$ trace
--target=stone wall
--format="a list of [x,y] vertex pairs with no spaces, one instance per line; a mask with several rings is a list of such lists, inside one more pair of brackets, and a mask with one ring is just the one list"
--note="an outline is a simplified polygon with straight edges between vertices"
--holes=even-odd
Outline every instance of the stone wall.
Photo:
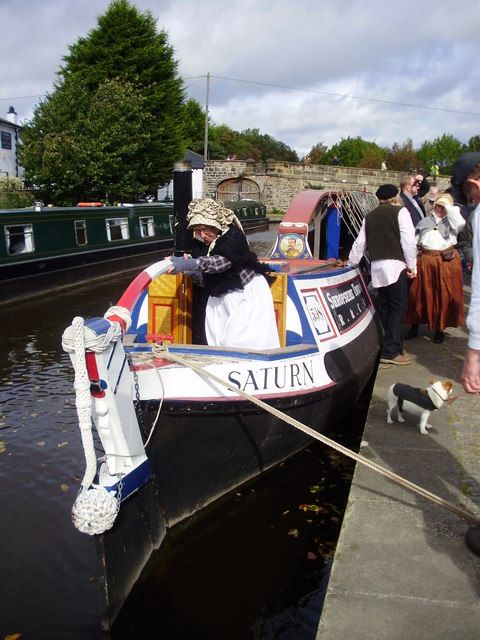
[[[339,190],[364,190],[374,193],[380,184],[389,183],[398,185],[405,172],[387,171],[338,166],[316,165],[269,160],[265,163],[257,163],[253,160],[241,161],[225,161],[209,160],[204,169],[204,196],[215,197],[218,184],[225,180],[242,176],[250,179],[258,184],[260,191],[260,200],[269,210],[276,209],[284,212],[298,193],[310,187]],[[442,191],[450,185],[450,176],[440,176],[437,184]]]

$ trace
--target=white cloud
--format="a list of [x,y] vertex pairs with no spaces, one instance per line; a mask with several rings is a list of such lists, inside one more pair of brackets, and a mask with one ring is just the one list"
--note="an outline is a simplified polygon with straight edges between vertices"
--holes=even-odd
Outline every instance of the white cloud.
[[[179,62],[179,71],[185,79],[212,73],[210,107],[213,120],[239,130],[255,127],[294,147],[301,155],[320,141],[330,145],[349,135],[365,137],[387,146],[410,137],[417,144],[447,132],[465,141],[479,132],[479,117],[455,112],[479,113],[480,85],[477,67],[480,51],[478,32],[480,4],[477,0],[438,1],[433,5],[425,0],[407,0],[393,5],[382,0],[272,0],[268,3],[252,0],[139,0],[133,3],[141,10],[149,10],[167,32]],[[30,116],[34,99],[17,97],[43,94],[51,89],[67,47],[96,26],[96,18],[106,10],[108,1],[45,0],[42,4],[27,0],[1,8],[5,17],[0,46],[0,72],[2,79],[0,114],[6,112],[11,101],[22,119]],[[205,79],[187,79],[188,94],[203,103],[205,99]],[[400,103],[446,109],[439,111],[404,106]],[[267,85],[297,87],[297,91]],[[253,84],[232,79],[262,83]],[[328,95],[324,92],[350,97]]]

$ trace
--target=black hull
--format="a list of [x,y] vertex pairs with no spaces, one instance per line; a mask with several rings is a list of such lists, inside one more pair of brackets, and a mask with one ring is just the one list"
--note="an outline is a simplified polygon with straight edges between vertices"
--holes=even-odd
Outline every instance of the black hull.
[[113,274],[144,268],[156,260],[171,253],[173,241],[169,239],[147,246],[137,246],[116,248],[113,253],[107,250],[101,250],[97,252],[69,254],[65,256],[16,265],[10,273],[4,270],[11,267],[4,267],[0,275],[1,288],[0,297],[0,304],[9,303],[44,294],[55,289],[66,289],[83,283],[107,278]]
[[[104,628],[109,628],[121,608],[130,589],[148,559],[146,552],[160,544],[165,532],[162,526],[172,527],[212,502],[293,455],[311,442],[310,437],[286,423],[246,401],[231,403],[165,402],[163,406],[160,421],[147,451],[154,475],[152,481],[124,503],[113,529],[98,538],[106,574],[106,592],[108,596],[108,610]],[[328,367],[338,381],[335,385],[317,392],[291,398],[278,398],[268,403],[321,433],[336,425],[358,399],[376,367],[379,337],[378,328],[373,321],[361,339],[363,348],[356,341],[331,357]],[[144,402],[142,409],[145,425],[152,424],[158,408],[158,401]],[[165,523],[158,525],[158,517],[148,511],[156,507]],[[155,522],[155,535],[151,536],[148,528],[150,519]]]

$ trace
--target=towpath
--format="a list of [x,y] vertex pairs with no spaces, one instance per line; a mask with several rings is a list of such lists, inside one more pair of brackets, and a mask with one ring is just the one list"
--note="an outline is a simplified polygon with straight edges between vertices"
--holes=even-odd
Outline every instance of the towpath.
[[[357,463],[316,640],[412,640],[478,640],[480,636],[480,557],[471,553],[464,543],[464,534],[469,525],[461,518],[403,488]],[[462,329],[448,329],[444,344],[435,345],[423,326],[418,339],[404,343],[414,362],[410,366],[379,365],[360,452],[364,456],[455,504],[461,503],[480,518],[480,396],[463,395],[432,415],[429,422],[433,426],[428,436],[420,434],[416,417],[408,416],[403,424],[386,425],[386,392],[391,383],[400,382],[424,388],[433,379],[451,379],[454,383],[453,395],[462,394],[459,378],[468,336]]]

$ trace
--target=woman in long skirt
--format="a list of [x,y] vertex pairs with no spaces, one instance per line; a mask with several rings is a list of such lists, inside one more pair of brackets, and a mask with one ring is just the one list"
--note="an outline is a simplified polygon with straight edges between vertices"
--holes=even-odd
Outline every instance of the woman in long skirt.
[[442,343],[444,339],[444,331],[446,327],[464,326],[464,304],[462,267],[460,255],[456,248],[458,234],[466,224],[458,207],[453,205],[453,200],[449,194],[441,194],[435,201],[432,213],[418,223],[416,229],[420,254],[417,261],[417,278],[413,281],[410,291],[405,321],[412,324],[405,338],[410,339],[417,337],[419,324],[426,324],[429,330],[434,332],[434,343]]

